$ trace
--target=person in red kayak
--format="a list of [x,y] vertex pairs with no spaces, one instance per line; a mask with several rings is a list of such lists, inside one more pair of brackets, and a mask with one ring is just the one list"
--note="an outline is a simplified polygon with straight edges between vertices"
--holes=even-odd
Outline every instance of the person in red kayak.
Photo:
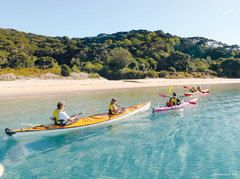
[[198,86],[197,89],[198,92],[201,92],[201,86]]
[[189,91],[193,93],[197,92],[195,85],[194,87],[192,87]]
[[165,104],[170,107],[171,106],[177,105],[181,104],[181,102],[177,97],[176,99],[176,94],[174,91],[173,96],[174,97],[172,97],[168,100],[170,101]]
[[108,109],[109,107],[109,114],[113,115],[120,114],[123,112],[124,112],[124,108],[120,107],[118,110],[117,105],[118,107],[117,103],[117,99],[116,98],[112,98],[111,102],[110,103]]
[[78,120],[77,116],[79,115],[78,113],[71,117],[67,115],[68,114],[64,111],[65,107],[65,102],[59,102],[57,103],[57,107],[53,112],[53,118],[51,117],[50,119],[54,120],[54,123],[55,125],[64,126],[68,123],[70,123],[76,120]]

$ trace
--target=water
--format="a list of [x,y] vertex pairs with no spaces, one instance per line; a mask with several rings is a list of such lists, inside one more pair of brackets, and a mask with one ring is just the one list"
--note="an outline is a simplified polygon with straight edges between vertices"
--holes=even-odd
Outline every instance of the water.
[[[152,100],[152,107],[163,106],[168,98],[160,98],[157,93],[168,94],[168,87],[117,90],[58,95],[5,98],[0,99],[0,177],[5,179],[14,178],[112,178],[203,178],[240,177],[240,122],[239,109],[240,85],[204,85],[201,87],[210,89],[210,95],[200,95],[197,106],[191,105],[183,109],[162,113],[152,116],[151,109],[146,112],[137,114],[122,120],[106,125],[54,136],[31,136],[26,138],[12,139],[6,137],[3,130],[7,127],[13,129],[22,128],[51,122],[49,118],[58,101],[62,100],[66,101],[66,110],[69,115],[79,112],[83,112],[83,116],[106,112],[107,107],[112,97],[116,97],[119,104],[126,107]],[[179,96],[186,90],[181,87],[173,87]]]

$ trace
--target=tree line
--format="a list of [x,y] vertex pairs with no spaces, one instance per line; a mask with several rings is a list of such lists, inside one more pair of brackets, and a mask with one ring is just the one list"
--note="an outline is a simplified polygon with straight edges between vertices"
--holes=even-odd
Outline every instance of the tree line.
[[[135,30],[128,32],[120,32],[113,34],[106,34],[102,33],[95,37],[77,38],[70,38],[66,36],[62,37],[51,37],[22,32],[11,29],[0,29],[0,68],[12,68],[17,69],[34,68],[43,69],[62,68],[64,71],[96,73],[108,79],[124,79],[152,77],[164,77],[170,72],[174,73],[177,72],[202,72],[221,77],[240,77],[240,51],[233,48],[229,49],[222,47],[212,47],[208,45],[208,39],[196,37],[192,38],[183,38],[159,31]],[[68,75],[67,72],[61,75]]]

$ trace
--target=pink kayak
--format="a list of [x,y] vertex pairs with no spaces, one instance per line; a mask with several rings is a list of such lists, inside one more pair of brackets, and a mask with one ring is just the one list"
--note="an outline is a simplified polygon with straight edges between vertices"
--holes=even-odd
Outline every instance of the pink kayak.
[[198,100],[198,98],[194,98],[194,99],[188,101],[184,101],[179,105],[169,107],[167,106],[162,107],[158,108],[153,108],[153,113],[164,111],[177,109],[182,108],[184,107],[192,104],[195,105],[197,100]]
[[186,96],[196,95],[209,93],[209,90],[207,89],[205,90],[201,90],[199,93],[199,91],[194,93],[190,92],[184,93],[185,97]]

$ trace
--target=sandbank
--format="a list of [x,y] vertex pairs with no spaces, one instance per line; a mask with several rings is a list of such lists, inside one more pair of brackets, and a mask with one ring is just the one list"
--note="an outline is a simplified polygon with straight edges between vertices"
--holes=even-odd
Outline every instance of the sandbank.
[[240,79],[218,78],[212,78],[200,79],[196,78],[182,79],[168,79],[159,78],[155,79],[145,79],[123,80],[117,80],[95,79],[72,80],[58,79],[51,80],[39,79],[20,80],[10,81],[0,81],[0,97],[20,96],[33,95],[41,95],[63,93],[69,93],[85,91],[102,90],[118,89],[131,88],[154,87],[169,86],[172,84],[177,86],[182,85],[188,85],[219,84],[227,84],[240,83]]

